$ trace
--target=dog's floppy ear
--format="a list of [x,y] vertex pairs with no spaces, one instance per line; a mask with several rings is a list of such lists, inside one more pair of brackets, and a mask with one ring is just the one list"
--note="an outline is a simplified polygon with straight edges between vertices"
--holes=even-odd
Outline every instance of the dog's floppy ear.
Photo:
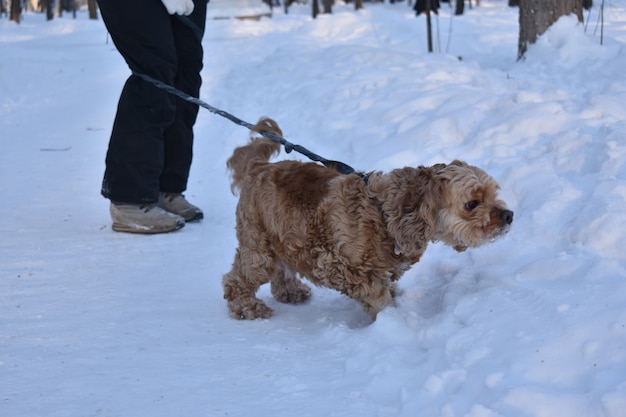
[[391,192],[387,195],[388,199],[383,204],[383,209],[387,215],[387,227],[390,234],[395,240],[397,249],[410,258],[418,259],[425,250],[428,244],[432,240],[435,230],[438,201],[438,197],[441,193],[440,181],[434,179],[434,175],[441,167],[435,166],[430,168],[423,167],[413,168],[406,168],[392,171],[389,175]]

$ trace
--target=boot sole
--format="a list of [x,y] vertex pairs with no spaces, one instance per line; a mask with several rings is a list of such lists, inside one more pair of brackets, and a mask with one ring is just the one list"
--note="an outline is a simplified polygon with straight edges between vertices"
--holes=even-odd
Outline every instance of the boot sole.
[[188,219],[186,217],[185,220],[187,222],[197,222],[203,219],[204,217],[202,212],[198,212],[200,213],[196,213],[195,215]]
[[176,231],[184,227],[186,223],[182,222],[178,222],[174,227],[157,229],[153,228],[142,228],[135,226],[131,226],[123,224],[117,223],[112,223],[112,230],[118,232],[122,232],[140,234],[155,234],[168,233]]

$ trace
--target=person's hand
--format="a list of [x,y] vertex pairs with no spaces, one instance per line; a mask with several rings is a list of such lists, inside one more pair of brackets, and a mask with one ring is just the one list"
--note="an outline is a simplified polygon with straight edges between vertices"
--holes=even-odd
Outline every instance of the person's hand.
[[192,0],[161,0],[170,15],[171,14],[188,15],[192,13],[194,9],[194,4]]

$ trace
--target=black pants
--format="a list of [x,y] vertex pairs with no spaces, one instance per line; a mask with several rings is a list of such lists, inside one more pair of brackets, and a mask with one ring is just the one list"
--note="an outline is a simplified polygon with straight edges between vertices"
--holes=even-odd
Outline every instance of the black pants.
[[[192,158],[193,128],[198,112],[198,106],[176,97],[132,74],[124,85],[120,98],[106,157],[106,168],[101,191],[103,196],[117,202],[138,203],[152,203],[157,201],[159,192],[183,192],[186,188]],[[188,16],[169,15],[161,0],[98,0],[103,20],[115,45],[133,72],[143,73],[163,82],[174,86],[190,95],[198,97],[201,84],[200,72],[202,68],[203,52],[201,42],[206,20],[206,0],[194,0],[195,5],[193,13]]]

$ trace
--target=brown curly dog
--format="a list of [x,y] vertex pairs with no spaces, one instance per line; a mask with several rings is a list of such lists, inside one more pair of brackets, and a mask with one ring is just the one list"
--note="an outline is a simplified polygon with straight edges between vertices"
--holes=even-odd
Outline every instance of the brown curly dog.
[[[239,243],[231,271],[223,276],[224,295],[231,315],[238,319],[269,318],[273,311],[255,295],[261,285],[270,282],[272,295],[280,302],[295,304],[304,302],[311,297],[310,288],[299,279],[298,275],[319,286],[330,287],[356,300],[373,319],[385,307],[393,304],[396,282],[421,256],[430,241],[442,241],[460,251],[492,241],[508,231],[514,215],[497,196],[498,184],[482,170],[460,161],[426,167],[396,169],[388,173],[374,172],[364,175],[355,174],[345,175],[320,165],[289,160],[269,164],[270,157],[280,151],[280,144],[264,138],[252,138],[248,145],[237,148],[226,164],[232,172],[232,191],[241,190],[236,213],[236,230]],[[258,132],[267,131],[282,136],[281,130],[272,119],[261,119],[253,129]]]

